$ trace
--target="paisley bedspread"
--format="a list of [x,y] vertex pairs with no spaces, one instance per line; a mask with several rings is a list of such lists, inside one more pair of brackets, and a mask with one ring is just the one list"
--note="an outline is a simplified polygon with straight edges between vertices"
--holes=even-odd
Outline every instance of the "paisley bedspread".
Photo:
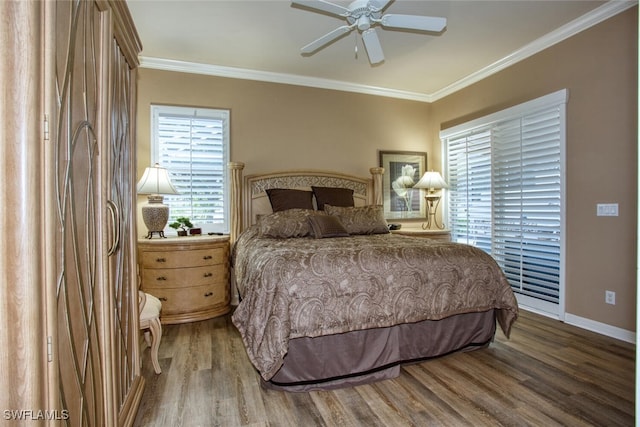
[[437,320],[457,314],[497,309],[497,321],[507,337],[518,314],[517,302],[506,277],[493,259],[483,251],[468,245],[390,234],[380,234],[321,239],[307,238],[278,239],[261,237],[255,227],[247,230],[240,236],[234,248],[234,272],[241,300],[233,316],[233,323],[239,330],[251,361],[266,381],[279,370],[287,351],[290,338],[312,337],[428,320]]

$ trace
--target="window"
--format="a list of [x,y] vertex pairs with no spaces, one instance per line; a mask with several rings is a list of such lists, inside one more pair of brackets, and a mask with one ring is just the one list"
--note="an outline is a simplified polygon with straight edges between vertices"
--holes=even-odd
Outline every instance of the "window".
[[189,217],[194,226],[202,228],[204,232],[229,232],[227,165],[229,154],[229,111],[198,108],[166,106],[151,106],[152,120],[152,164],[157,163],[168,169],[173,183],[180,195],[165,195],[165,204],[170,206],[169,224],[178,217]]
[[453,240],[474,245],[491,254],[504,271],[521,304],[559,316],[563,285],[562,265],[563,255],[563,182],[565,131],[565,109],[567,93],[563,90],[480,119],[440,132],[444,146],[449,187],[447,210],[447,217]]

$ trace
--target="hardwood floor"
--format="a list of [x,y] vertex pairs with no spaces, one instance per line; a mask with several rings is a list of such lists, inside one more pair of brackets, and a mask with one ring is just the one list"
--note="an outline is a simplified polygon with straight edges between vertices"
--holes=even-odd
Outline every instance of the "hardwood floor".
[[499,330],[490,348],[472,352],[456,354],[403,368],[398,378],[367,385],[327,392],[289,393],[264,390],[259,386],[258,377],[247,357],[238,333],[232,324],[229,315],[201,322],[165,326],[159,354],[162,374],[153,374],[148,348],[143,354],[143,374],[146,380],[146,388],[134,426],[470,426],[632,426],[634,422],[635,346],[521,310],[509,341]]

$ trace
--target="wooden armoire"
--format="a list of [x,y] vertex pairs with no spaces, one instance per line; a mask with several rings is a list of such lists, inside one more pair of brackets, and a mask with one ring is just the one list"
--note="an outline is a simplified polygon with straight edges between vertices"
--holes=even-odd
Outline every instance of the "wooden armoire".
[[113,0],[31,1],[0,1],[0,51],[3,57],[0,76],[2,91],[0,161],[2,237],[0,241],[0,405],[2,421],[21,425],[26,420],[38,420],[51,425],[94,426],[132,425],[144,385],[140,370],[137,274],[136,270],[135,141],[136,70],[141,45],[125,2]]

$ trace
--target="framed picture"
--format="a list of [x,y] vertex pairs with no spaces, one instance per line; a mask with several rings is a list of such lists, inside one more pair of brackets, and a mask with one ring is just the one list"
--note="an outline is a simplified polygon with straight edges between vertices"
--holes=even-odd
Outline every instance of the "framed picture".
[[379,151],[379,165],[384,168],[383,181],[383,201],[385,217],[389,219],[399,219],[426,218],[426,203],[419,190],[412,188],[427,170],[427,154],[423,152],[395,151]]

